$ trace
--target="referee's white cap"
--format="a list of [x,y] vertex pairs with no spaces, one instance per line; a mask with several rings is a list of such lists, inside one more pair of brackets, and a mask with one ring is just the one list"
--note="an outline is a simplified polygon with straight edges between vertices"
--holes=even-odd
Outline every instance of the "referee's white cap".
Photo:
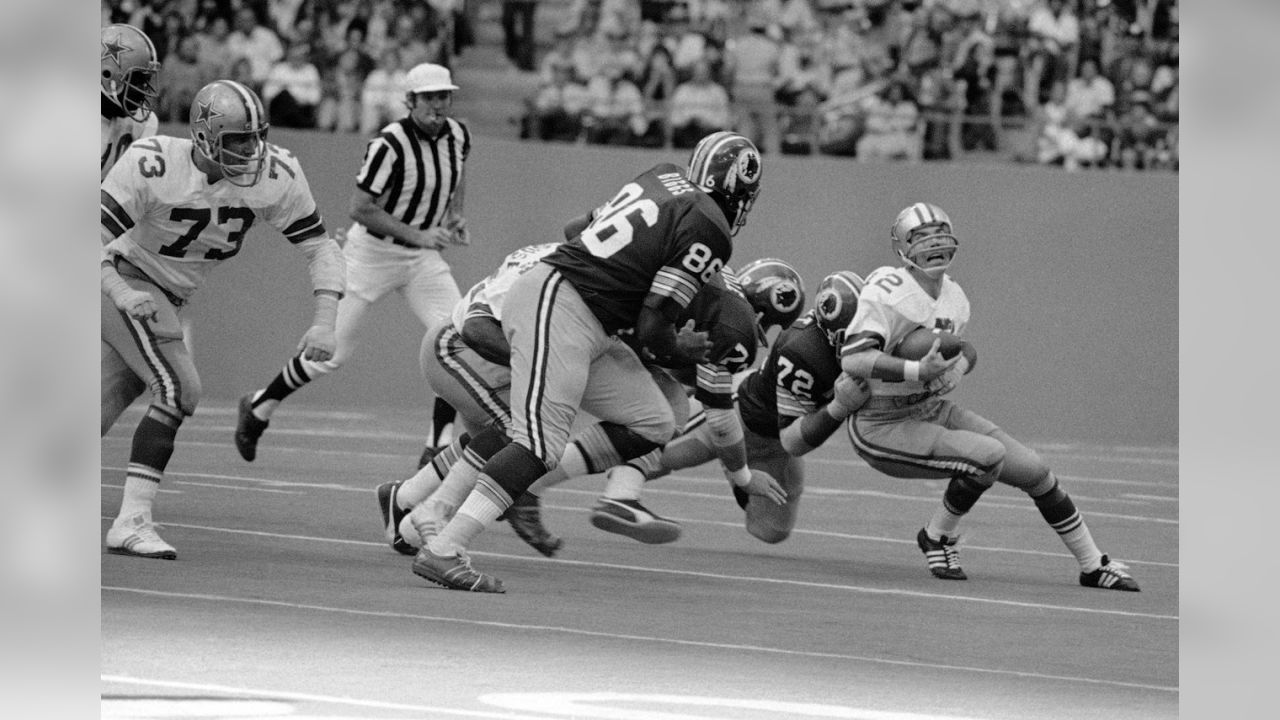
[[406,91],[410,93],[431,92],[460,89],[452,81],[451,74],[448,68],[437,64],[424,63],[415,66],[407,74],[405,83]]

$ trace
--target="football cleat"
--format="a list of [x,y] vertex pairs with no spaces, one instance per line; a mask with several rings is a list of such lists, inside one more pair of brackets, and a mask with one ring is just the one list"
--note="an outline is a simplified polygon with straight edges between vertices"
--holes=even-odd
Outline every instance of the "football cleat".
[[442,556],[432,553],[429,548],[424,547],[416,554],[412,564],[413,574],[450,589],[489,593],[506,593],[502,582],[495,577],[477,571],[471,566],[469,557],[464,553],[451,556]]
[[235,446],[244,460],[251,462],[256,458],[256,452],[258,441],[270,421],[259,420],[252,412],[252,393],[242,397],[239,402],[237,424],[234,436]]
[[505,519],[520,538],[544,556],[552,557],[563,547],[564,541],[550,534],[542,523],[539,497],[524,492],[504,514]]
[[399,530],[401,521],[409,512],[398,506],[397,495],[402,482],[392,482],[381,483],[375,490],[383,522],[384,537],[393,549],[402,554],[411,556],[416,553],[416,548],[405,541]]
[[645,544],[663,544],[673,542],[680,537],[681,529],[678,523],[661,517],[646,508],[636,500],[626,500],[601,497],[590,515],[591,524],[604,531],[627,536]]
[[937,578],[952,580],[966,580],[967,576],[959,564],[957,545],[958,539],[943,536],[940,541],[935,541],[930,538],[923,527],[917,535],[917,543],[920,549],[925,555],[930,572]]
[[1117,561],[1111,561],[1107,555],[1102,555],[1102,566],[1089,573],[1082,572],[1079,577],[1080,585],[1087,587],[1134,592],[1139,592],[1140,588],[1136,582],[1127,572],[1127,566]]
[[117,519],[107,532],[106,539],[107,549],[109,553],[157,559],[175,560],[177,556],[175,548],[160,538],[156,530],[156,525],[151,519],[149,512],[143,512],[122,520]]

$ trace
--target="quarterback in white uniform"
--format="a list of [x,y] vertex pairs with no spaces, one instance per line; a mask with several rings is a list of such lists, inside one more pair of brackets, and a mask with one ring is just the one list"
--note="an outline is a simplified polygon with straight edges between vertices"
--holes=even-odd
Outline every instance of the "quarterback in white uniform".
[[333,354],[335,309],[345,288],[345,272],[340,250],[325,228],[301,167],[287,150],[265,142],[267,124],[260,99],[248,87],[224,79],[207,85],[195,95],[190,114],[191,139],[157,136],[130,144],[101,184],[102,283],[102,433],[106,433],[126,406],[142,392],[136,378],[144,378],[153,400],[135,432],[120,511],[105,539],[109,552],[174,560],[177,552],[156,534],[150,510],[174,446],[175,435],[183,420],[194,412],[200,393],[200,380],[188,349],[182,341],[181,310],[215,266],[238,253],[252,225],[259,219],[279,231],[307,256],[316,303],[314,322],[299,344],[299,351],[322,362]]
[[966,580],[956,548],[959,521],[997,480],[1026,492],[1079,563],[1081,586],[1138,592],[1139,586],[1122,565],[1099,551],[1082,516],[1049,467],[1032,451],[987,419],[944,398],[974,366],[978,355],[966,340],[962,350],[946,361],[939,351],[939,341],[918,361],[890,355],[909,333],[921,327],[962,335],[969,321],[970,307],[965,291],[946,274],[959,246],[948,215],[932,203],[915,203],[900,212],[891,228],[891,243],[902,265],[877,269],[868,276],[840,351],[843,372],[869,380],[872,396],[856,413],[847,428],[855,451],[873,467],[896,478],[950,478],[940,506],[916,539],[932,574],[939,579]]

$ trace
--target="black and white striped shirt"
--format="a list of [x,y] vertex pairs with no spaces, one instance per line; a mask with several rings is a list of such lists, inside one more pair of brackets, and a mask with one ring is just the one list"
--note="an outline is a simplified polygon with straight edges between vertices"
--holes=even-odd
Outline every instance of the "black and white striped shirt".
[[[408,116],[388,125],[367,144],[363,162],[356,179],[358,188],[380,199],[381,207],[390,215],[414,228],[427,229],[441,224],[463,175],[463,166],[471,148],[471,135],[465,124],[453,118],[447,118],[445,127],[434,141],[425,135]],[[370,235],[386,239],[383,234],[370,230]]]

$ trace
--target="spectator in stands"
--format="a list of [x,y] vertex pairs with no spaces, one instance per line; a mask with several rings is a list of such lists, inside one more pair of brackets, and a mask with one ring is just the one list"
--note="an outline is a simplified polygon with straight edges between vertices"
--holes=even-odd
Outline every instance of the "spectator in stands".
[[525,71],[535,70],[534,59],[536,47],[535,28],[535,20],[537,0],[501,0],[501,23],[504,41],[504,53],[507,59],[518,68]]
[[559,64],[552,67],[553,79],[541,87],[527,115],[526,129],[521,137],[533,137],[546,141],[553,140],[571,142],[579,138],[583,132],[582,115],[591,99],[586,86],[576,81],[571,65]]
[[1157,117],[1153,114],[1150,105],[1151,100],[1148,94],[1137,92],[1130,99],[1128,110],[1118,119],[1118,131],[1115,135],[1111,152],[1111,161],[1122,169],[1146,169],[1152,166],[1159,142],[1165,136],[1165,131]]
[[240,56],[234,58],[227,72],[226,78],[240,83],[252,89],[257,93],[261,94],[261,87],[255,85],[252,75],[252,66],[251,61],[246,57]]
[[439,58],[442,45],[434,30],[425,20],[428,14],[424,6],[413,6],[417,12],[399,15],[395,20],[394,30],[390,42],[397,45],[400,51],[401,62],[407,67],[412,67],[422,63],[435,63]]
[[792,106],[780,117],[780,151],[784,154],[809,155],[817,145],[818,109],[823,98],[812,88],[807,86],[795,95]]
[[588,143],[599,144],[634,145],[649,127],[640,91],[628,74],[617,65],[604,67],[602,73],[589,81],[588,90],[591,99],[583,119]]
[[368,136],[402,116],[403,111],[404,86],[406,74],[398,46],[392,45],[383,51],[379,64],[365,79],[361,94],[360,105],[361,109],[360,130],[361,135]]
[[284,57],[284,47],[275,32],[260,23],[256,13],[252,6],[244,5],[235,14],[235,29],[230,34],[227,41],[232,56],[247,59],[250,65],[251,88],[261,89],[272,67]]
[[306,17],[308,27],[297,28],[297,24],[300,19],[300,10],[307,0],[266,0],[266,17],[268,24],[272,26],[282,41],[289,43],[305,42],[309,43],[314,42],[317,38],[311,36],[311,31],[316,29],[314,23],[310,17]]
[[635,0],[600,0],[598,25],[596,31],[602,34],[618,33],[625,37],[634,37],[638,34],[641,19],[640,12],[640,3]]
[[732,123],[730,102],[727,90],[712,79],[709,65],[705,61],[694,64],[692,78],[676,88],[670,107],[670,118],[673,146],[684,149],[693,148],[705,135],[718,131],[731,129]]
[[321,81],[318,69],[310,60],[311,46],[299,43],[290,46],[285,59],[272,67],[263,85],[262,98],[267,108],[272,125],[281,127],[312,128],[316,127],[317,111],[321,98]]
[[902,40],[895,76],[904,81],[920,77],[943,64],[942,57],[943,36],[951,27],[951,18],[948,10],[942,5],[920,4],[911,16],[911,23]]
[[198,46],[198,63],[213,77],[224,77],[228,75],[231,66],[235,59],[229,44],[230,27],[226,17],[217,14],[209,20],[204,31],[197,34]]
[[1076,118],[1103,120],[1115,102],[1115,89],[1110,80],[1100,74],[1096,62],[1088,60],[1081,64],[1080,76],[1069,81],[1066,90],[1066,103],[1069,109]]
[[775,89],[779,78],[781,47],[767,35],[768,21],[763,15],[753,14],[747,20],[748,32],[736,38],[725,47],[725,73],[741,123],[739,131],[754,142],[761,152],[768,153],[778,152],[780,146],[779,111],[775,98]]
[[642,97],[650,110],[665,109],[673,96],[677,83],[676,75],[670,51],[663,44],[657,44],[653,48],[643,66],[639,79]]
[[1080,41],[1079,21],[1072,7],[1064,0],[1046,0],[1031,11],[1028,26],[1030,36],[1024,46],[1023,63],[1025,69],[1024,82],[1024,104],[1030,107],[1039,105],[1043,89],[1058,81],[1073,77],[1075,72],[1075,59]]
[[635,49],[627,31],[613,28],[608,28],[602,32],[604,39],[603,50],[598,62],[596,74],[614,78],[623,76],[636,77],[642,69],[642,61]]
[[922,155],[922,134],[919,127],[919,109],[914,101],[908,96],[905,82],[890,82],[882,92],[874,96],[867,107],[865,129],[857,144],[857,156],[859,160],[870,161],[897,160],[920,160]]
[[187,123],[191,103],[196,93],[216,76],[199,63],[199,42],[193,34],[179,39],[176,52],[165,58],[160,74],[160,102],[156,110],[158,118],[164,122]]
[[1060,82],[1052,87],[1049,99],[1038,107],[1036,114],[1038,129],[1036,139],[1036,161],[1042,164],[1051,164],[1061,162],[1066,169],[1075,170],[1084,165],[1092,165],[1105,159],[1108,150],[1105,144],[1090,131],[1087,124],[1081,123],[1067,102],[1066,86]]
[[757,9],[764,17],[771,18],[774,26],[775,37],[798,37],[821,29],[810,0],[758,0]]
[[961,126],[961,145],[967,151],[978,149],[996,150],[998,126],[1000,122],[995,97],[1001,90],[996,87],[997,75],[994,40],[982,26],[982,15],[976,0],[963,3],[958,1],[951,6],[955,17],[958,40],[949,63],[950,74],[959,85],[957,91],[964,99],[963,120]]
[[960,152],[960,136],[961,120],[965,105],[964,86],[951,78],[945,69],[938,67],[930,70],[920,77],[915,90],[915,98],[925,120],[923,160],[947,160],[957,158]]
[[553,46],[545,53],[539,62],[538,67],[539,83],[544,84],[554,81],[557,67],[568,66],[572,72],[574,63],[575,33],[568,30],[556,29]]
[[780,54],[778,76],[775,82],[775,101],[785,109],[794,106],[801,91],[810,90],[817,94],[823,100],[830,94],[831,78],[830,67],[819,61],[817,55],[817,42],[814,36],[805,36],[793,44],[785,44]]
[[354,48],[348,48],[339,55],[335,67],[322,74],[323,96],[318,107],[316,124],[319,129],[347,133],[357,132],[361,116],[360,100],[365,76],[360,67],[361,58],[359,52]]

